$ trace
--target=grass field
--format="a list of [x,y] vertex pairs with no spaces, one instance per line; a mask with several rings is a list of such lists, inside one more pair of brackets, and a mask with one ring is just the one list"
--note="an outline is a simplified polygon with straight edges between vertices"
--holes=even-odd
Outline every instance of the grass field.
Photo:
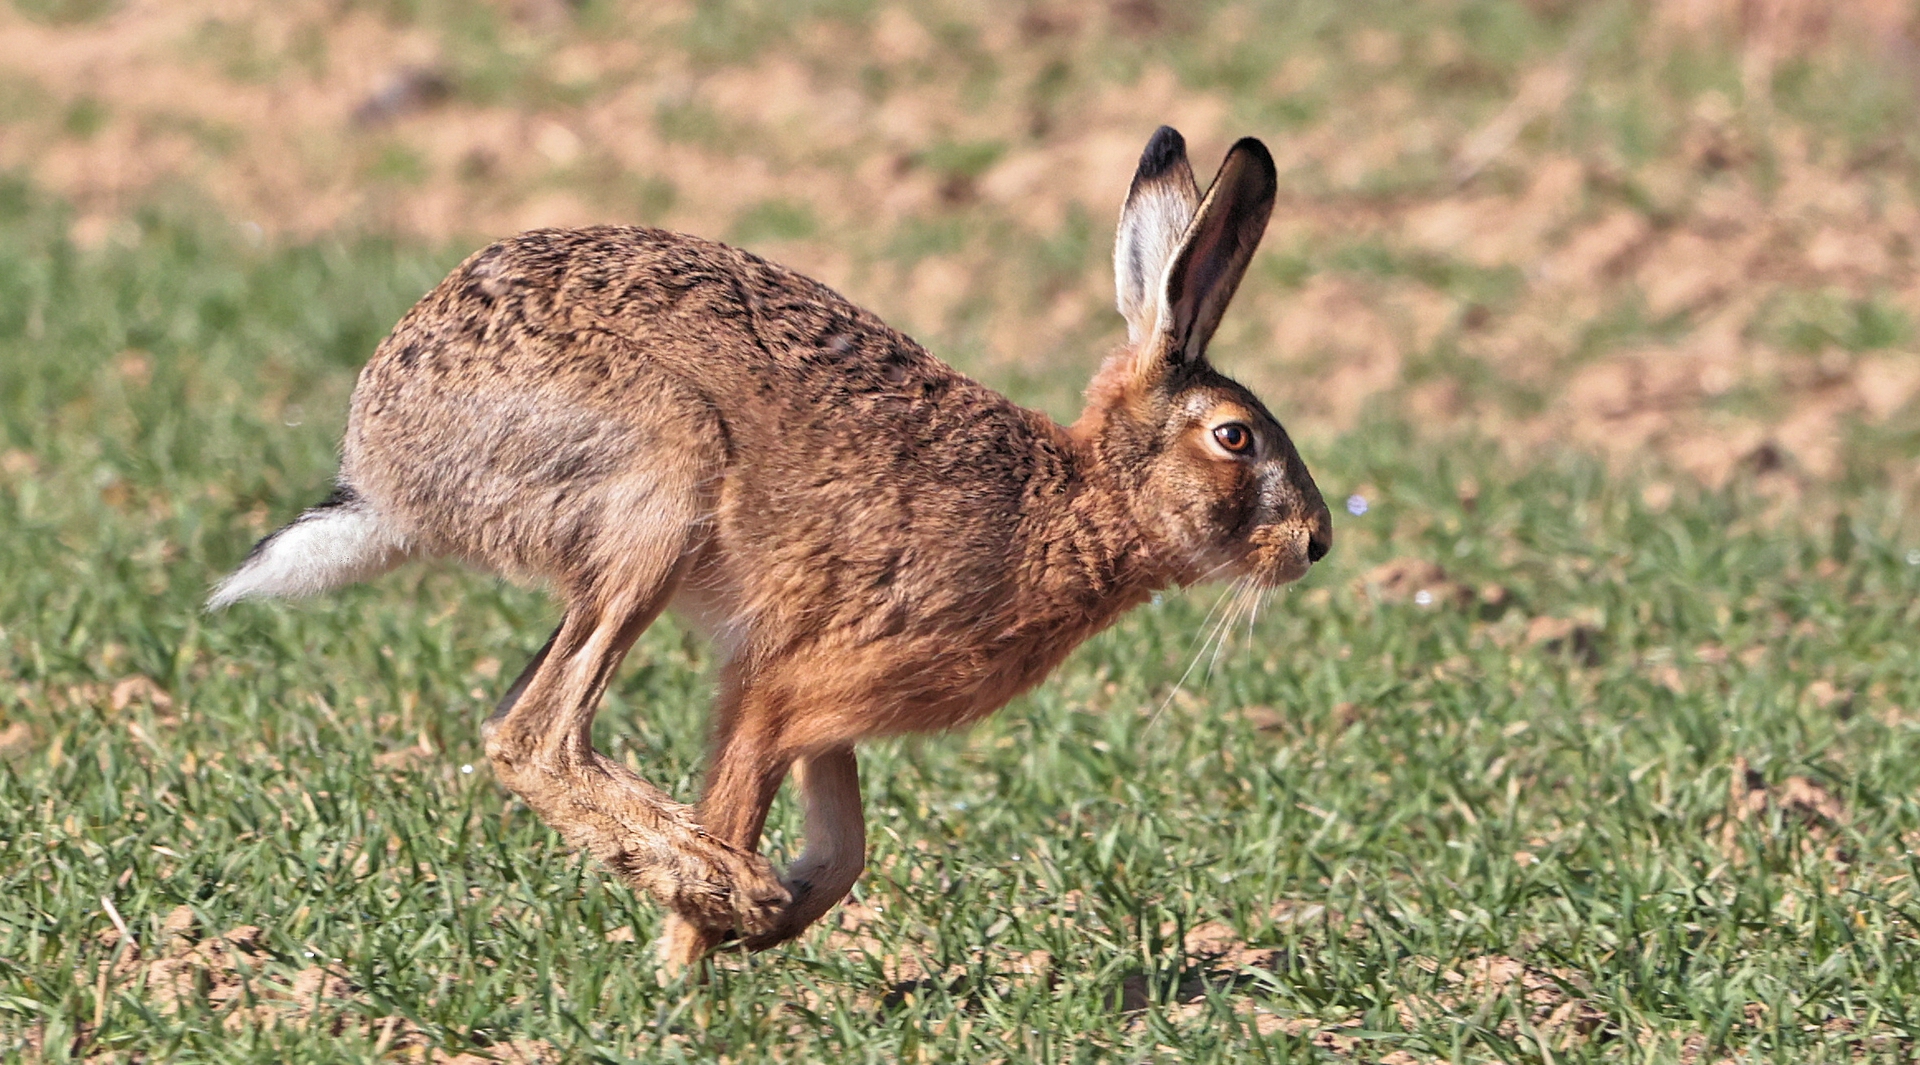
[[[1359,180],[1306,163],[1289,171],[1297,224],[1281,221],[1218,345],[1222,367],[1266,385],[1336,512],[1337,547],[1306,581],[1223,626],[1214,589],[1167,596],[1090,643],[1041,689],[974,731],[863,750],[871,870],[848,906],[789,948],[723,961],[709,984],[659,986],[647,947],[660,913],[574,854],[490,778],[478,722],[555,621],[547,598],[448,566],[418,566],[326,600],[199,614],[206,589],[261,534],[326,493],[353,373],[396,317],[473,245],[464,238],[361,226],[254,237],[218,194],[161,197],[93,226],[101,204],[30,169],[0,185],[0,1056],[35,1061],[1214,1061],[1839,1062],[1911,1060],[1920,1034],[1920,552],[1917,404],[1874,391],[1912,363],[1912,264],[1896,246],[1876,269],[1818,254],[1708,290],[1655,268],[1683,236],[1720,242],[1713,190],[1744,181],[1799,229],[1785,263],[1827,231],[1905,233],[1917,169],[1886,118],[1909,113],[1827,56],[1781,61],[1767,121],[1832,136],[1797,156],[1754,149],[1680,193],[1667,170],[1700,152],[1688,101],[1741,88],[1738,56],[1635,60],[1633,5],[1585,32],[1554,5],[1464,4],[1388,27],[1417,41],[1440,20],[1476,45],[1430,108],[1444,130],[1482,130],[1517,84],[1590,31],[1594,88],[1463,193],[1446,150],[1390,152]],[[886,302],[968,369],[1063,418],[1117,322],[1098,317],[1105,224],[1064,200],[1053,214],[994,202],[992,165],[1053,143],[1036,131],[1013,143],[940,140],[914,166],[943,172],[956,203],[853,228],[783,192],[700,190],[648,201],[663,217],[815,264],[858,298]],[[1650,251],[1566,289],[1489,251],[1435,252],[1393,218],[1438,204],[1533,204],[1535,161],[1586,158],[1580,209],[1539,230],[1549,260],[1624,211],[1652,220]],[[1175,33],[1183,86],[1237,100],[1229,121],[1311,141],[1368,79],[1341,65],[1274,104],[1260,73],[1310,45],[1355,50],[1370,9],[1303,6],[1292,35],[1208,45],[1230,5]],[[696,792],[710,661],[670,620],[647,633],[609,698],[596,740],[682,797]],[[1664,353],[1692,368],[1725,318],[1742,355],[1731,383],[1581,421],[1608,373]],[[716,69],[792,44],[756,6],[712,5],[674,45]],[[1339,318],[1349,291],[1371,308],[1441,300],[1443,324],[1372,339],[1287,331],[1291,313]],[[454,93],[576,107],[548,81],[482,76],[523,52],[478,46]],[[991,75],[1032,59],[949,45],[979,62],[927,69],[927,91],[1002,106]],[[1873,186],[1878,205],[1797,217],[1784,191],[1807,174]],[[1386,386],[1334,401],[1342,369],[1310,357],[1395,347]],[[779,160],[857,182],[864,147]],[[17,3],[40,26],[92,25],[94,4]],[[1015,360],[1005,322],[1038,331],[1053,361]],[[912,95],[911,56],[871,76],[880,91]],[[391,6],[390,19],[466,25],[429,3]],[[925,263],[972,280],[928,304]],[[787,855],[799,819],[782,801],[768,847]],[[1139,65],[1123,34],[1086,51]],[[1745,441],[1701,459],[1701,440]]]

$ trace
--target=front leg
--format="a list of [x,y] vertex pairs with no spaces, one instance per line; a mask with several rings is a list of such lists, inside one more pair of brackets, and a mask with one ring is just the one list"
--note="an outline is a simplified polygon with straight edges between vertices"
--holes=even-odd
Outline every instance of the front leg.
[[[755,856],[772,801],[793,760],[781,745],[778,727],[769,725],[782,719],[744,691],[738,677],[724,677],[714,712],[719,737],[709,770],[706,789],[694,815],[702,828],[718,842],[736,852]],[[667,919],[657,946],[659,960],[666,973],[675,974],[707,955],[743,927],[735,921],[715,920],[713,914],[675,906]],[[757,934],[774,926],[770,923],[744,931]]]
[[[739,945],[758,952],[795,938],[845,897],[865,867],[865,831],[855,752],[848,744],[802,757],[792,764],[804,807],[806,848],[782,879],[793,901],[778,914],[772,927],[746,936]],[[779,779],[761,791],[743,786],[767,775],[752,773],[753,760],[739,757],[716,760],[715,784],[701,804],[701,818],[711,831],[721,826],[737,834],[721,838],[743,850],[756,844]],[[665,968],[676,973],[722,945],[733,932],[703,925],[678,913],[669,914],[657,949]],[[750,827],[753,841],[743,842]]]
[[804,806],[806,849],[782,877],[794,898],[772,929],[748,937],[743,944],[750,950],[763,950],[796,937],[846,897],[865,865],[865,833],[856,757],[852,746],[839,746],[798,760],[794,770]]

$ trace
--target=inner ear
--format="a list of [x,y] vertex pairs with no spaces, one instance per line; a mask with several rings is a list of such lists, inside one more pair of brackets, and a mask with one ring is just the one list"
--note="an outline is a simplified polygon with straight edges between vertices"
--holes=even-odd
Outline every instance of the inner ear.
[[1128,323],[1129,341],[1136,344],[1160,328],[1164,313],[1162,280],[1193,219],[1200,197],[1180,133],[1164,125],[1157,130],[1142,153],[1116,228],[1114,264],[1117,307]]
[[1164,301],[1169,313],[1163,325],[1169,335],[1165,358],[1174,363],[1187,364],[1200,360],[1247,268],[1267,225],[1277,192],[1277,173],[1270,153],[1258,139],[1244,138],[1232,147],[1201,204],[1166,275]]

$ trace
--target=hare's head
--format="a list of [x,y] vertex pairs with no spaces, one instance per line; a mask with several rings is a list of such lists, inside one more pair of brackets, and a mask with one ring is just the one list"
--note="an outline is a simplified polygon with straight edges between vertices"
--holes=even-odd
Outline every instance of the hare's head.
[[1205,351],[1264,231],[1277,191],[1273,158],[1259,141],[1248,137],[1233,145],[1204,198],[1199,192],[1179,133],[1162,126],[1146,146],[1121,215],[1115,249],[1117,303],[1128,324],[1129,344],[1107,361],[1089,389],[1087,409],[1072,432],[1095,456],[1094,469],[1116,479],[1148,550],[1174,581],[1183,584],[1218,578],[1247,578],[1267,588],[1298,579],[1331,548],[1331,518],[1317,487],[1282,426],[1249,390],[1211,368]]

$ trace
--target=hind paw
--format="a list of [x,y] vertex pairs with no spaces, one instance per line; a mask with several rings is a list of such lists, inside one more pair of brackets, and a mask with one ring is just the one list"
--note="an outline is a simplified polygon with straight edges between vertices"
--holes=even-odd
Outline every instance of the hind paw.
[[721,932],[738,929],[754,935],[771,930],[792,901],[792,895],[763,856],[738,850],[702,833],[696,836],[695,852],[687,855],[693,868],[680,876],[672,891],[659,893],[663,903],[690,921],[706,929]]

